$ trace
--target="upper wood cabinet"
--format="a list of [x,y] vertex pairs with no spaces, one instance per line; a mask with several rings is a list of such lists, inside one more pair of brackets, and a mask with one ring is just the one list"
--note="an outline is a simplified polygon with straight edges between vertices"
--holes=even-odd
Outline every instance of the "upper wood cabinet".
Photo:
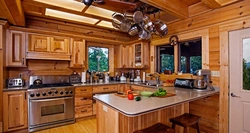
[[140,42],[142,43],[134,44],[133,47],[134,51],[132,52],[134,52],[133,59],[131,60],[135,61],[133,63],[133,67],[138,68],[150,67],[149,66],[149,45],[148,43]]
[[117,47],[117,68],[142,68],[149,67],[149,44],[147,43],[142,42],[140,43],[130,45],[126,45],[126,46],[121,45]]
[[3,47],[4,39],[5,32],[4,34],[4,29],[3,25],[0,25],[0,51]]
[[3,128],[4,132],[17,130],[20,129],[26,128],[28,127],[27,120],[27,104],[26,91],[12,91],[10,92],[4,92],[3,95],[3,116]]
[[85,66],[85,59],[86,61],[85,57],[86,53],[85,54],[86,46],[86,41],[83,39],[77,39],[71,38],[70,42],[71,46],[71,58],[70,67],[75,68],[84,68]]
[[38,34],[31,33],[27,33],[28,46],[27,55],[27,59],[40,59],[59,60],[70,60],[70,57],[69,40],[71,38],[67,37],[54,36]]
[[25,49],[25,33],[20,31],[7,30],[6,32],[7,37],[6,44],[6,66],[11,67],[26,67]]

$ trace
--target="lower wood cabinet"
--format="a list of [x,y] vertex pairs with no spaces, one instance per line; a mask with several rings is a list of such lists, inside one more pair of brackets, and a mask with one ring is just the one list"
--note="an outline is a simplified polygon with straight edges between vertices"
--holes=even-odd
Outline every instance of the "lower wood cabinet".
[[17,130],[21,129],[26,128],[28,127],[27,120],[28,120],[27,109],[27,98],[26,91],[12,91],[8,92],[4,92],[3,95],[3,130],[4,132]]
[[93,107],[92,109],[92,104],[87,104],[89,105],[77,106],[75,108],[75,118],[79,118],[83,117],[90,116],[92,115]]
[[76,87],[75,92],[75,118],[80,118],[93,115],[93,101],[92,88],[94,87],[90,86],[86,86],[88,87]]

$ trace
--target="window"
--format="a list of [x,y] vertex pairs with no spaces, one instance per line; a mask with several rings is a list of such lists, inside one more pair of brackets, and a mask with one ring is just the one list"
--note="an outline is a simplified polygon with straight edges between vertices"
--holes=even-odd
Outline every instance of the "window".
[[179,55],[175,55],[174,50],[176,48],[178,48],[178,45],[172,46],[170,44],[162,45],[157,47],[157,72],[162,73],[165,71],[163,70],[170,70],[172,73],[175,72],[175,65],[174,67],[175,62],[174,57],[176,56],[180,58],[178,61],[176,68],[178,68],[177,72],[178,71],[182,71],[184,73],[193,73],[197,70],[202,68],[201,51],[202,50],[201,39],[195,39],[197,40],[192,40],[178,43],[179,47],[178,54]]
[[107,48],[97,47],[93,47],[89,46],[88,49],[88,68],[90,71],[94,71],[105,72],[109,71],[109,49]]
[[158,54],[159,57],[157,71],[161,73],[165,71],[163,70],[171,70],[169,71],[174,72],[174,46],[170,45],[165,45],[163,46],[158,46],[158,52],[159,56]]

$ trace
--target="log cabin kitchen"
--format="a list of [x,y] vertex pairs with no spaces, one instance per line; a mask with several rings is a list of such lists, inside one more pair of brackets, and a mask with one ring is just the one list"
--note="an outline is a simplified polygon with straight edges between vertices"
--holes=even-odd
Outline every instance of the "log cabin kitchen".
[[169,133],[250,133],[250,102],[249,98],[250,82],[250,0],[245,0],[0,0],[0,132],[8,132],[25,133],[29,132],[42,133]]

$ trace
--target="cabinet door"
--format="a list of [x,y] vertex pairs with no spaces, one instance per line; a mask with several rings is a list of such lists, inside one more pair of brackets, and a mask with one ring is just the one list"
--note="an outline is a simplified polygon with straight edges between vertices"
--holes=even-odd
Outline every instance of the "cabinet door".
[[51,37],[51,47],[50,45],[51,49],[51,52],[54,53],[62,53],[69,54],[69,38],[63,37]]
[[134,66],[133,53],[133,46],[131,45],[127,45],[129,46],[123,46],[123,53],[122,51],[123,55],[123,68],[132,68]]
[[143,53],[142,48],[142,44],[134,44],[134,51],[135,49],[134,54],[135,65],[133,66],[137,67],[141,67],[143,62],[142,61],[142,51]]
[[28,37],[29,42],[28,51],[35,52],[49,52],[50,50],[50,37],[43,35],[33,34],[29,34],[27,35]]
[[20,31],[17,31],[7,30],[7,38],[6,55],[6,65],[9,66],[20,67],[24,67],[26,66],[25,49],[25,33]]
[[11,131],[21,129],[23,128],[27,128],[27,106],[26,91],[15,91],[13,92],[4,92],[3,95],[3,117],[4,115],[3,119],[4,131]]
[[86,45],[85,40],[81,39],[80,40],[72,39],[71,37],[71,58],[70,67],[75,68],[84,68],[85,66],[85,53]]
[[90,116],[93,114],[93,109],[92,105],[83,105],[85,106],[81,106],[75,107],[75,118],[79,118],[83,117]]

